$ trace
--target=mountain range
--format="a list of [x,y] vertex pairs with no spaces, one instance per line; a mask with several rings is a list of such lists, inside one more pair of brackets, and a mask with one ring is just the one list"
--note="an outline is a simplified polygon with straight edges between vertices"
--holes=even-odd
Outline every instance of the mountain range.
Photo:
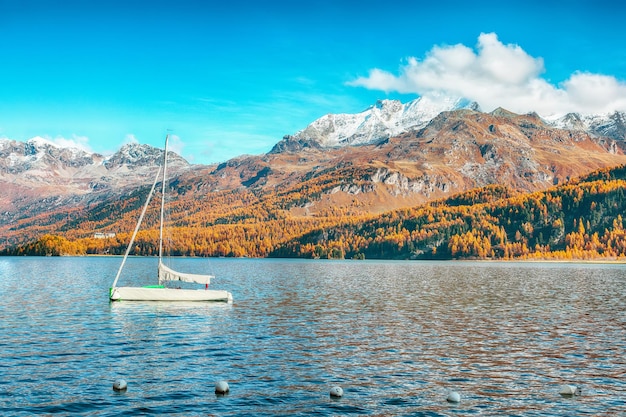
[[[567,114],[557,117],[543,118],[534,113],[519,115],[500,108],[488,113],[482,112],[476,103],[450,98],[435,101],[422,98],[406,103],[384,99],[359,114],[329,114],[313,122],[301,131],[285,136],[265,155],[239,157],[216,165],[192,165],[176,154],[169,154],[173,183],[181,193],[178,198],[201,199],[214,193],[232,193],[230,208],[254,195],[257,200],[269,199],[288,216],[318,216],[337,207],[354,214],[378,213],[396,208],[411,206],[490,184],[505,184],[515,190],[526,192],[541,190],[598,169],[626,163],[626,114],[622,112],[600,115]],[[34,138],[24,143],[0,138],[0,232],[5,238],[0,246],[21,243],[37,237],[43,231],[51,231],[75,216],[86,216],[89,207],[117,202],[151,183],[162,158],[162,150],[134,143],[125,145],[115,154],[107,156],[59,146],[42,138]],[[288,193],[301,195],[297,204],[284,205]],[[226,214],[229,207],[219,207]]]
[[[322,148],[374,144],[390,137],[397,136],[408,131],[420,129],[426,125],[441,112],[465,109],[481,111],[479,104],[460,98],[443,97],[436,99],[422,97],[404,104],[396,100],[380,100],[374,105],[362,112],[355,114],[330,114],[323,116],[292,136],[287,136],[272,149],[275,153],[285,149],[298,150],[304,145]],[[626,134],[626,112],[617,112],[601,115],[583,115],[576,113],[571,113],[543,118],[542,122],[553,128],[587,132],[596,136],[603,136],[623,142]],[[495,113],[504,113],[502,108]]]

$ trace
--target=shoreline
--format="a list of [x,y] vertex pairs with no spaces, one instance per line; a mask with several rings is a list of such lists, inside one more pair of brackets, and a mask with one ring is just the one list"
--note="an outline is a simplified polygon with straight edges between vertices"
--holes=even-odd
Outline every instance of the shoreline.
[[[239,259],[296,260],[325,261],[353,261],[357,262],[368,261],[385,261],[408,262],[473,262],[496,263],[510,263],[514,262],[525,263],[545,263],[598,264],[626,264],[626,257],[622,259],[610,258],[582,259],[482,259],[403,259],[381,258],[357,259],[331,259],[287,257],[211,257],[189,256],[184,255],[180,256],[170,256],[170,258],[183,259]],[[60,258],[74,257],[81,258],[85,257],[118,258],[123,258],[125,255],[91,254],[86,254],[82,255],[0,255],[0,258],[20,258],[24,257],[33,258],[43,258],[47,257]],[[159,258],[155,255],[129,255],[128,258]]]

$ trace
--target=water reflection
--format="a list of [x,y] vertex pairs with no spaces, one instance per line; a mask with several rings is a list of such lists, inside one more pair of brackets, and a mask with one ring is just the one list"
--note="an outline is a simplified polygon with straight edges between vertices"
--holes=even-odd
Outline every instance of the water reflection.
[[[31,259],[9,258],[0,260],[0,321],[3,379],[0,383],[0,407],[9,414],[170,415],[465,415],[514,416],[619,415],[626,407],[624,396],[626,304],[626,281],[620,265],[444,262],[386,262],[258,260],[211,260],[216,286],[234,292],[235,303],[108,303],[107,292],[120,260],[104,258]],[[557,395],[562,382],[582,385],[583,396],[567,399]],[[141,281],[154,260],[138,258],[130,280]],[[228,379],[232,392],[224,398],[214,397],[213,386],[218,379]],[[114,395],[110,384],[120,376],[130,382],[127,394]],[[338,401],[330,400],[328,393],[332,385],[341,385],[346,395]],[[454,406],[444,401],[450,388],[461,393],[462,402]],[[206,260],[181,260],[189,270],[206,266]]]

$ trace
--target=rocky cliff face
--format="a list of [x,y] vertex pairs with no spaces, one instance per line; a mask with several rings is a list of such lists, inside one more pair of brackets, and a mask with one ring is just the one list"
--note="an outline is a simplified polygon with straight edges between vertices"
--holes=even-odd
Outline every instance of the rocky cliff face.
[[498,183],[505,184],[519,190],[532,191],[563,182],[569,178],[597,168],[624,160],[623,153],[615,140],[580,131],[556,129],[552,127],[535,114],[518,115],[498,109],[489,114],[468,110],[441,113],[423,128],[392,139],[386,147],[390,148],[389,160],[397,160],[411,158],[425,167],[424,172],[432,171],[449,174],[451,188],[458,188],[458,184],[475,187]]

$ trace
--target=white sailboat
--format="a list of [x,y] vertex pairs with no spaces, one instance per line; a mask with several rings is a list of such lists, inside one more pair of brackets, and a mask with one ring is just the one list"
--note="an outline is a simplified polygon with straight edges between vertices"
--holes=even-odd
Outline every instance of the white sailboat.
[[[230,292],[222,290],[208,290],[212,275],[203,275],[178,272],[170,268],[163,263],[163,239],[164,213],[167,167],[168,141],[169,135],[167,135],[165,141],[164,160],[162,166],[163,173],[162,178],[162,185],[159,240],[158,284],[140,287],[132,287],[116,286],[125,263],[133,245],[136,236],[150,201],[153,195],[160,175],[161,167],[158,171],[129,244],[110,291],[110,300],[115,301],[218,301],[232,303],[233,298]],[[203,289],[190,289],[168,288],[165,284],[170,281],[180,281],[201,284],[205,285]]]

